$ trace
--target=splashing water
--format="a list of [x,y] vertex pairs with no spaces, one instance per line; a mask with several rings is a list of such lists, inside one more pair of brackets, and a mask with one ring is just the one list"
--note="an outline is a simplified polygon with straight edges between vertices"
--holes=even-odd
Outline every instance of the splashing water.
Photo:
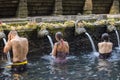
[[96,52],[96,49],[92,39],[90,35],[86,32],[85,34],[87,35],[90,41],[92,46],[93,52]]
[[[10,53],[9,50],[7,54],[8,64],[12,64],[10,56]],[[6,44],[6,39],[4,37],[3,40],[4,44]]]
[[51,45],[52,50],[53,48],[53,42],[50,36],[48,34],[47,36]]
[[90,35],[88,35],[90,34],[86,32],[85,34],[87,35],[91,43],[93,51],[92,53],[97,57],[99,56],[99,54],[96,50],[94,43]]
[[[48,55],[46,55],[42,56],[42,59],[52,62],[54,58],[54,55],[53,57],[51,53]],[[48,37],[51,47],[52,50],[53,48],[53,43],[52,38],[48,35],[46,36]]]
[[115,30],[115,32],[117,37],[118,47],[120,47],[120,44],[119,35],[117,30]]

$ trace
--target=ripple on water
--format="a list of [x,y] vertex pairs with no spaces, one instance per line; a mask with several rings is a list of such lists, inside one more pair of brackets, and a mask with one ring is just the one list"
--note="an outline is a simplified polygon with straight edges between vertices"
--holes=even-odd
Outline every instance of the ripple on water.
[[[67,58],[69,61],[66,65],[56,66],[52,66],[50,63],[51,60],[53,60],[51,56],[50,55],[46,55],[41,57],[37,55],[36,54],[36,58],[35,55],[33,60],[33,57],[29,59],[29,65],[28,63],[29,69],[27,72],[27,76],[22,78],[24,79],[22,80],[26,79],[24,80],[119,80],[120,78],[120,55],[119,51],[115,50],[114,50],[110,59],[102,60],[98,59],[94,54],[93,52],[85,53],[78,55],[72,55],[67,57]],[[5,79],[7,80],[8,76],[11,80],[11,72],[10,74],[9,69],[6,69],[3,76],[7,78]],[[2,77],[1,75],[0,78]]]

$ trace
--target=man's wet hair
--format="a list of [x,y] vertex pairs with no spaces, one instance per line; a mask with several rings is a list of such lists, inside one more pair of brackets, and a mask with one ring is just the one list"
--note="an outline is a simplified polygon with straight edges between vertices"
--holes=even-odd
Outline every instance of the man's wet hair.
[[104,41],[108,42],[109,40],[109,34],[107,33],[103,33],[101,39],[103,41]]
[[57,32],[55,35],[59,40],[63,38],[63,34],[61,32]]
[[11,30],[9,34],[14,35],[18,35],[17,31],[13,30],[12,31]]

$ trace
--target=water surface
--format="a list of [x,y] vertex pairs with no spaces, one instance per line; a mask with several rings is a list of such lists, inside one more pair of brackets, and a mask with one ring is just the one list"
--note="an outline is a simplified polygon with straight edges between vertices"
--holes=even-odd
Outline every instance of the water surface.
[[[28,71],[24,73],[19,75],[19,77],[17,76],[19,79],[20,80],[120,80],[120,50],[113,50],[111,58],[106,60],[98,59],[92,52],[84,53],[79,53],[76,55],[71,55],[68,57],[67,57],[69,61],[68,62],[66,65],[51,65],[51,57],[49,55],[45,56],[40,56],[39,53],[40,55],[39,51],[37,55],[31,54],[29,57],[28,55],[29,63],[28,65],[29,67]],[[15,79],[15,75],[13,76],[9,68],[7,68],[3,71],[1,71],[2,73],[0,75],[0,80],[13,80],[14,77]]]

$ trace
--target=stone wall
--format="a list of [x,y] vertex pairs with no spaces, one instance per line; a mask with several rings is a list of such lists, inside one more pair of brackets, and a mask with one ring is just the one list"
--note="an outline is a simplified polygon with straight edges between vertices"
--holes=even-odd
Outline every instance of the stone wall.
[[84,6],[85,0],[63,0],[63,15],[71,15],[69,14],[73,15],[77,15],[78,13],[82,13],[83,12],[83,8]]
[[19,1],[20,0],[0,0],[0,18],[4,18],[2,17],[6,18],[11,17],[16,17],[16,13]]
[[28,16],[37,16],[50,15],[53,13],[54,5],[54,0],[28,0]]
[[[69,42],[70,50],[70,54],[80,54],[82,52],[92,52],[93,50],[90,42],[87,36],[88,35],[83,34],[85,33],[79,35],[75,35],[75,28],[74,26],[72,27],[68,27],[64,29],[64,31],[61,29],[56,28],[56,29],[49,30],[50,34],[49,34],[51,37],[53,41],[54,44],[56,42],[55,37],[55,33],[51,33],[55,31],[59,31],[63,32],[64,36],[64,40],[68,41]],[[36,54],[39,53],[41,55],[47,54],[51,53],[51,46],[47,37],[47,36],[42,37],[38,38],[37,30],[36,29],[32,31],[19,32],[19,35],[22,36],[27,37],[29,41],[29,54],[36,53]],[[114,47],[118,46],[117,45],[117,39],[116,35],[114,31],[110,32],[107,31],[107,28],[104,24],[103,26],[99,26],[92,28],[85,27],[86,31],[89,33],[95,44],[96,49],[98,50],[97,47],[98,49],[97,45],[99,41],[100,43],[101,39],[101,35],[106,32],[108,32],[108,33],[110,36],[110,40],[113,44]],[[0,47],[0,50],[4,50],[3,49],[3,45],[2,43],[0,44],[2,47]],[[9,31],[5,31],[6,35],[7,35]],[[118,33],[120,33],[120,31],[118,28]],[[3,53],[2,51],[0,52]]]
[[[93,50],[90,42],[88,38],[85,34],[75,35],[75,28],[73,27],[69,27],[67,28],[63,31],[61,32],[63,32],[64,36],[64,40],[68,41],[69,42],[70,50],[70,54],[80,54],[82,52],[92,52]],[[30,46],[29,53],[33,54],[32,53],[38,52],[42,55],[51,53],[51,46],[47,37],[38,38],[37,36],[37,32],[35,30],[34,32],[29,34],[31,34],[31,37],[27,38],[29,39],[29,41]],[[102,41],[101,40],[101,35],[106,32],[107,32],[107,30],[106,26],[98,26],[100,27],[90,28],[86,28],[87,31],[91,36],[95,44],[95,46],[98,52],[98,48],[97,46],[98,42]],[[118,46],[117,45],[117,39],[116,35],[114,31],[110,32],[108,32],[110,36],[110,41],[112,42],[114,47]],[[50,34],[50,35],[54,43],[56,42],[55,38],[55,34],[51,33]],[[57,29],[57,31],[61,31],[60,29]],[[120,33],[120,30],[118,30],[118,33]]]
[[[75,26],[71,26],[73,27],[60,28],[46,29],[49,31],[49,35],[50,35],[53,41],[54,44],[56,42],[55,37],[55,32],[60,31],[64,34],[64,40],[65,40],[69,42],[70,50],[70,54],[80,54],[82,52],[91,52],[93,51],[92,48],[91,44],[87,36],[83,33],[79,35],[76,35],[75,32]],[[25,37],[29,40],[29,54],[35,53],[34,54],[34,55],[40,53],[38,54],[43,55],[51,53],[51,46],[47,37],[47,36],[42,37],[38,37],[38,30],[36,29],[32,30],[26,30],[18,32],[20,36]],[[98,26],[89,27],[85,26],[86,31],[89,33],[95,44],[96,49],[98,50],[97,47],[98,49],[97,45],[99,41],[100,43],[101,39],[101,35],[106,32],[110,35],[110,40],[113,44],[114,47],[116,47],[118,43],[117,42],[117,38],[115,32],[116,31],[108,32],[106,25],[96,25]],[[3,47],[4,45],[2,40],[0,38],[0,55],[4,54],[3,53]],[[6,30],[4,31],[7,36],[9,31],[9,30]],[[119,34],[120,32],[120,28],[118,25],[117,28]]]
[[[89,3],[89,0],[4,0],[0,0],[0,18],[6,17],[4,18],[15,17],[28,17],[35,16],[56,15],[71,15],[84,14],[84,11],[91,14],[91,13],[94,14],[108,14],[110,13],[110,9],[112,9],[113,1],[116,1],[114,0],[106,0],[108,1],[100,0],[91,0]],[[118,7],[117,5],[116,7],[120,9],[120,5],[118,3]],[[22,5],[24,1],[27,2],[23,5]],[[114,13],[118,14],[119,12],[118,10],[117,13],[115,11]],[[117,1],[120,3],[120,1],[118,0]],[[89,8],[87,9],[83,9],[85,8]],[[22,2],[21,4],[19,3]],[[90,11],[89,9],[90,8]],[[23,10],[25,11],[22,11]],[[22,14],[23,13],[25,14]]]
[[[68,41],[69,42],[70,50],[70,54],[79,54],[81,52],[91,52],[93,51],[92,48],[91,44],[88,38],[85,34],[75,35],[74,31],[74,27],[72,28],[66,28],[63,33],[64,35],[64,40]],[[47,37],[39,38],[35,35],[38,33],[32,33],[32,35],[33,36],[29,37],[29,41],[30,47],[29,52],[32,53],[38,52],[42,55],[43,54],[49,54],[51,51],[51,47],[49,41]],[[96,48],[98,48],[97,46],[98,42],[102,41],[101,40],[101,37],[102,33],[108,32],[107,31],[105,26],[100,26],[98,27],[93,29],[89,28],[86,28],[87,31],[91,36],[95,44],[96,49],[99,50]],[[109,33],[111,40],[109,41],[113,42],[115,48],[117,45],[117,40],[115,32],[113,31],[114,32],[109,32]],[[50,34],[51,38],[52,36],[53,42],[56,42],[54,35],[56,34]],[[59,29],[58,31],[60,31]],[[119,32],[120,34],[120,31]]]
[[109,12],[113,2],[113,0],[106,0],[108,1],[102,0],[93,0],[93,14],[109,14]]

